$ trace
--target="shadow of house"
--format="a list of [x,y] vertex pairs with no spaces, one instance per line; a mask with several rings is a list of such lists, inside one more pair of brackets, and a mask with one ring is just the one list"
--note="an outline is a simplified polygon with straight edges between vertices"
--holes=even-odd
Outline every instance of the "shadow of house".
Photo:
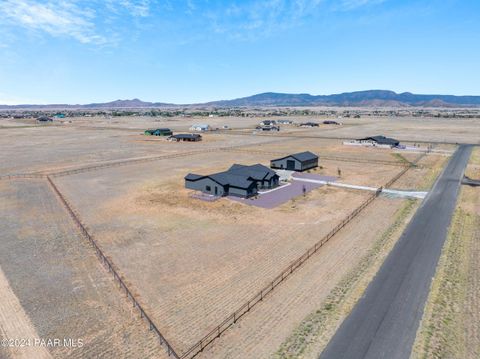
[[189,173],[185,178],[185,187],[215,196],[226,196],[228,195],[247,198],[258,194],[258,189],[269,189],[278,186],[279,182],[279,176],[272,170],[265,166],[258,164],[248,166],[237,164],[233,164],[227,171],[216,173],[209,175],[200,175]]

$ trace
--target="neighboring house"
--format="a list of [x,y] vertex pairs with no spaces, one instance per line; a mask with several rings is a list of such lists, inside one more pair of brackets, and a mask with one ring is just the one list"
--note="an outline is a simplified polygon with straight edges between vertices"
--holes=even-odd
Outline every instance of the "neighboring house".
[[199,134],[176,134],[178,135],[173,135],[168,137],[167,139],[171,141],[179,142],[180,141],[195,142],[200,141],[202,140],[202,136]]
[[372,146],[388,148],[398,147],[400,143],[398,140],[380,135],[376,136],[374,136],[353,140],[345,144],[354,144],[368,146]]
[[293,121],[292,120],[284,119],[279,119],[281,120],[277,120],[277,124],[285,125],[289,125],[293,124]]
[[37,118],[36,121],[39,122],[52,122],[53,120],[52,118],[45,116],[41,116]]
[[195,131],[199,131],[201,132],[205,131],[209,131],[211,129],[209,125],[207,124],[195,124],[191,126],[190,130]]
[[277,122],[274,120],[264,120],[262,121],[261,121],[259,125],[262,126],[274,126]]
[[224,196],[229,195],[246,198],[253,196],[258,194],[258,189],[265,188],[269,189],[278,186],[279,182],[279,177],[274,171],[267,167],[259,164],[249,166],[237,164],[234,164],[226,171],[204,176],[190,173],[185,178],[185,187],[215,196]]
[[314,168],[318,167],[318,156],[311,152],[308,151],[304,152],[293,154],[280,158],[271,160],[270,168],[283,169],[295,171],[303,171]]
[[256,128],[257,130],[266,131],[280,131],[280,128],[278,126],[270,125],[263,125],[261,126],[257,126]]
[[299,126],[302,127],[319,127],[319,124],[317,123],[310,122],[306,122],[304,123],[300,123]]
[[159,128],[157,129],[149,129],[144,132],[145,134],[145,135],[164,136],[170,136],[174,133],[168,128]]

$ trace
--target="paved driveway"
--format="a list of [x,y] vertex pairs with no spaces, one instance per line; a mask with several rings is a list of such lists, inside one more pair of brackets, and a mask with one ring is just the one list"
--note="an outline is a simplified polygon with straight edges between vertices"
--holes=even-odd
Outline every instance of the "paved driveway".
[[272,209],[296,197],[303,195],[303,187],[307,193],[316,188],[323,186],[324,184],[295,181],[295,176],[314,179],[322,181],[333,181],[337,178],[329,176],[325,176],[303,173],[295,173],[293,179],[289,184],[285,184],[271,191],[268,191],[264,193],[260,193],[256,198],[245,199],[233,196],[228,196],[229,199],[258,207]]

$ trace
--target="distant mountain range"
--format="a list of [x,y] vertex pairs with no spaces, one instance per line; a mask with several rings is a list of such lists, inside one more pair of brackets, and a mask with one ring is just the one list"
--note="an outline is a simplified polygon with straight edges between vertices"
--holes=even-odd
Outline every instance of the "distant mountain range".
[[198,104],[185,104],[181,105],[157,102],[145,102],[138,99],[128,100],[117,100],[112,102],[81,105],[58,104],[44,105],[0,105],[0,110],[19,109],[113,109],[154,108],[187,106],[196,107],[202,106],[215,107],[259,107],[302,106],[350,106],[373,107],[407,107],[411,106],[422,107],[480,107],[480,96],[429,95],[421,94],[414,94],[407,92],[397,94],[393,91],[383,90],[370,90],[329,95],[292,94],[268,92],[231,100],[224,100]]

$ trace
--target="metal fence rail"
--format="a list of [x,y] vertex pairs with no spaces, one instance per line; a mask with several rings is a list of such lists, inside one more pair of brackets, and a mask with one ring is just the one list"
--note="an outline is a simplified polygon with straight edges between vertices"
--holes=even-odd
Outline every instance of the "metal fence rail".
[[415,166],[427,153],[422,153],[409,165],[403,169],[383,186],[377,189],[375,193],[367,198],[368,199],[355,209],[334,228],[298,258],[295,260],[269,283],[212,330],[203,337],[200,340],[181,355],[181,359],[193,358],[201,352],[224,332],[262,300],[306,261],[336,234],[358,215],[371,203],[380,195],[384,187],[388,187],[395,182],[411,168]]
[[150,330],[154,331],[159,339],[161,345],[165,346],[169,356],[172,356],[176,359],[181,359],[176,352],[159,330],[155,324],[148,315],[136,299],[125,283],[117,272],[112,262],[105,255],[94,239],[89,233],[79,218],[63,195],[49,176],[46,177],[53,190],[57,195],[71,217],[83,235],[90,243],[94,248],[98,257],[103,265],[118,283],[123,291],[125,291],[126,296],[132,303],[134,308],[137,308],[141,317],[148,325]]
[[[336,161],[351,162],[362,163],[377,164],[381,164],[393,166],[398,166],[403,167],[408,166],[410,164],[399,161],[375,160],[370,160],[358,158],[346,157],[336,156],[322,155],[318,155],[319,159]],[[225,148],[224,151],[229,151],[233,152],[246,153],[263,154],[268,155],[285,156],[290,153],[285,152],[265,151],[257,150],[253,150],[233,149]]]
[[258,292],[223,321],[180,356],[181,359],[192,358],[204,350],[204,349],[244,315],[250,311],[254,306],[260,302],[271,292],[297,269],[314,254],[338,232],[352,220],[378,196],[381,192],[383,188],[379,188],[376,193],[372,195],[345,218],[334,228],[320,240],[311,247],[302,255],[291,263],[276,277],[262,289]]
[[0,180],[20,179],[44,179],[48,176],[44,174],[32,174],[26,173],[24,174],[14,174],[4,175],[0,176]]

